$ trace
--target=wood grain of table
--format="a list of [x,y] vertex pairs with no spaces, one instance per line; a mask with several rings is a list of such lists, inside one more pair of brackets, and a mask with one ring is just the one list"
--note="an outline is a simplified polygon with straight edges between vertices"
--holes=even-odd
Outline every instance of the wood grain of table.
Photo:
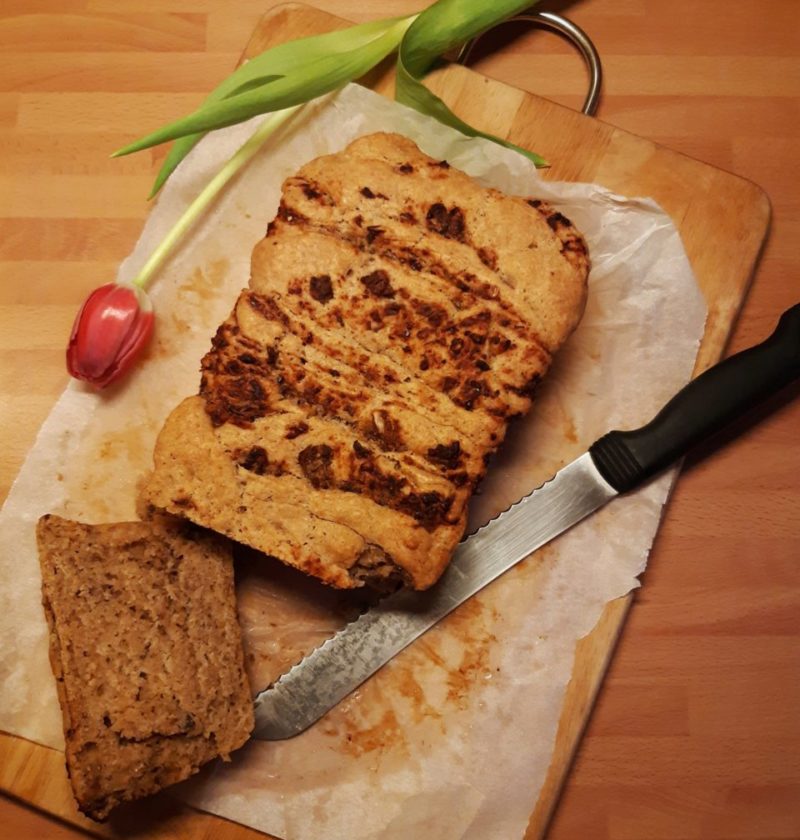
[[[673,498],[548,835],[554,839],[800,838],[800,416],[798,387],[776,399],[738,439],[687,464]],[[87,291],[111,277],[139,233],[156,152],[110,161],[106,153],[146,128],[187,111],[233,66],[265,6],[253,0],[2,0],[0,21],[0,433],[7,444],[0,453],[1,499],[66,377],[52,350],[63,346],[76,306],[75,290]],[[582,0],[541,6],[566,13],[589,32],[603,57],[606,79],[599,114],[606,121],[757,182],[771,198],[772,232],[728,350],[732,353],[764,338],[783,309],[800,300],[800,168],[797,138],[800,127],[800,36],[796,0],[674,0]],[[478,60],[481,72],[576,108],[582,101],[587,76],[579,59],[558,37],[534,30],[510,41],[502,35],[492,40],[500,49]],[[0,820],[5,836],[23,838],[84,836],[8,799],[1,799]],[[369,5],[348,0],[315,0],[315,5],[352,20],[406,13],[423,4],[404,0]],[[92,220],[113,201],[114,216],[97,231]],[[23,348],[17,339],[19,317],[32,319]],[[13,397],[26,390],[24,417]],[[57,291],[66,270],[70,293]]]

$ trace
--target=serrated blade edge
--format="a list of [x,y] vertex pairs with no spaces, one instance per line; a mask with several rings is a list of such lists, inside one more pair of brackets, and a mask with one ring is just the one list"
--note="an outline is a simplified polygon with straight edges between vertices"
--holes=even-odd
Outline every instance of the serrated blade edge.
[[402,591],[388,597],[327,640],[255,698],[255,737],[266,740],[281,740],[301,733],[353,691],[387,662],[450,612],[525,557],[593,512],[615,496],[616,492],[599,474],[589,454],[585,453],[560,471],[550,480],[478,530],[459,546],[448,568],[435,586],[424,592]]

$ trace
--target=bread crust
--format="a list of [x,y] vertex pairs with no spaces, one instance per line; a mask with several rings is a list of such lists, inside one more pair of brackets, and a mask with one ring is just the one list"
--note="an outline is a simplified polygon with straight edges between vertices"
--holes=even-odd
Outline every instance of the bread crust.
[[468,502],[513,417],[525,414],[553,356],[576,325],[584,309],[589,260],[584,240],[567,219],[542,201],[508,196],[480,185],[445,162],[430,159],[405,137],[379,133],[355,140],[342,152],[313,160],[283,184],[281,207],[253,252],[250,281],[204,357],[200,395],[176,407],[158,438],[152,475],[142,493],[147,503],[216,530],[341,588],[398,581],[418,589],[430,587],[443,572],[465,529]]

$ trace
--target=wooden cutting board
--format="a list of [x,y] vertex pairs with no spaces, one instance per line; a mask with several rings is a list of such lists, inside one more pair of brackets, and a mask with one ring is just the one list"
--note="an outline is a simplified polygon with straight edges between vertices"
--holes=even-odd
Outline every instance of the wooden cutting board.
[[[489,79],[456,65],[435,72],[428,84],[466,121],[543,154],[552,164],[545,178],[595,182],[626,196],[651,196],[669,213],[679,228],[690,260],[708,304],[709,316],[697,363],[698,372],[719,359],[747,289],[769,223],[769,206],[765,194],[754,184],[533,95]],[[0,735],[0,788],[33,805],[106,837],[134,830],[146,837],[235,838],[264,836],[251,830],[175,804],[166,797],[157,797],[146,809],[132,810],[118,826],[97,826],[76,813],[60,753],[10,736]],[[528,838],[542,836],[627,614],[630,597],[609,604],[595,630],[579,645],[573,676],[565,701],[550,772],[530,821]],[[248,57],[282,41],[345,26],[347,22],[307,5],[278,5],[261,20],[243,54]],[[366,82],[382,93],[393,95],[393,74],[389,65],[374,72]]]

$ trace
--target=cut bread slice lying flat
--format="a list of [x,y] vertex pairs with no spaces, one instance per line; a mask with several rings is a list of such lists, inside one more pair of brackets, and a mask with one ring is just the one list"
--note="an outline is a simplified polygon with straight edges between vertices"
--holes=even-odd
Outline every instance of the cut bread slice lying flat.
[[37,527],[44,605],[50,629],[50,655],[63,715],[68,773],[79,808],[94,819],[103,820],[117,804],[145,796],[184,779],[216,757],[226,758],[247,740],[254,725],[251,694],[245,671],[240,629],[237,620],[231,555],[227,541],[162,517],[149,522],[87,525],[53,516],[43,516]]
[[536,387],[583,312],[589,264],[585,241],[566,218],[541,201],[504,195],[423,154],[408,138],[376,133],[351,143],[343,152],[313,160],[283,184],[281,208],[253,253],[250,279],[203,361],[200,394],[181,403],[168,419],[156,445],[153,472],[143,489],[143,502],[226,534],[338,587],[404,584],[423,590],[438,580],[464,532],[469,499],[483,476],[490,457],[504,439],[509,420],[528,412]]

